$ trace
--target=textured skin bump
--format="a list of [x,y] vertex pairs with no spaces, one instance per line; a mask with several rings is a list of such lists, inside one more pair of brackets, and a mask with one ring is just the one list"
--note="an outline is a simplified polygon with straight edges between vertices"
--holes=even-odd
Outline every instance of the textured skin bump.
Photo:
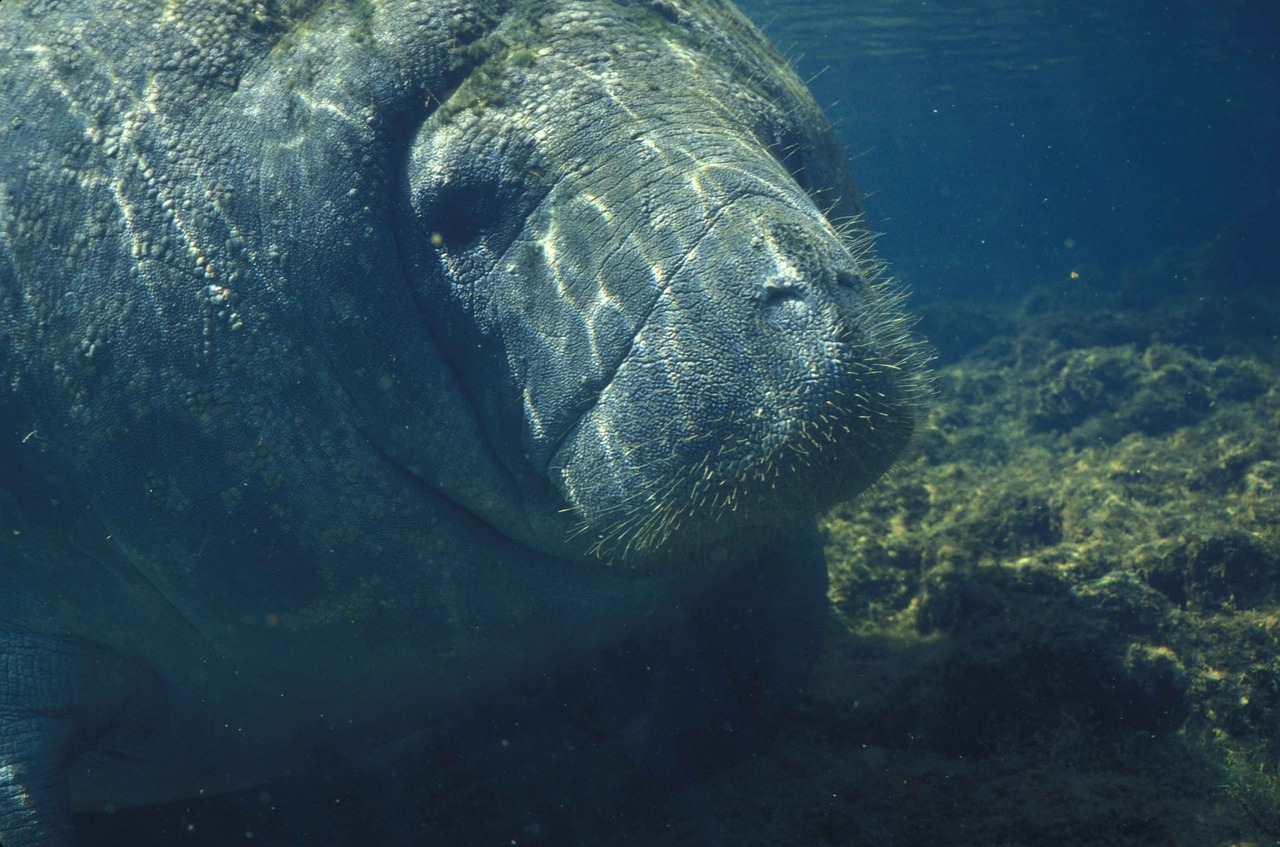
[[[875,481],[910,437],[919,382],[914,351],[860,227],[856,185],[825,119],[776,51],[724,0],[3,0],[0,9],[0,641],[10,657],[0,684],[0,827],[7,847],[67,842],[67,810],[157,802],[241,786],[284,772],[316,748],[357,747],[402,734],[515,682],[584,658],[698,608],[706,633],[770,622],[726,651],[667,638],[671,659],[747,665],[760,686],[791,693],[802,682],[821,621],[825,576],[812,516]],[[44,691],[67,694],[52,711]]]

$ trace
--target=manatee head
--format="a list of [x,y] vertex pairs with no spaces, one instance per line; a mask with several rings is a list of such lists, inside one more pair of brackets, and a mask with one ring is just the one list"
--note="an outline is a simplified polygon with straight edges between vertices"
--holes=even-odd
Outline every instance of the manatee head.
[[567,3],[540,18],[510,22],[491,35],[492,55],[423,122],[412,143],[398,235],[420,312],[450,359],[501,461],[526,494],[534,545],[552,553],[632,565],[684,561],[745,537],[780,530],[869,485],[888,468],[911,434],[918,379],[914,350],[858,225],[857,189],[828,125],[806,91],[757,32],[731,10],[708,4],[695,18],[670,3],[642,9],[627,3]]

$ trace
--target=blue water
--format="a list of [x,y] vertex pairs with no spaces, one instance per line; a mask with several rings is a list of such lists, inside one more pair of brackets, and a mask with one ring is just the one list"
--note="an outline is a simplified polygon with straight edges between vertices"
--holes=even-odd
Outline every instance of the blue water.
[[1094,283],[1170,249],[1201,243],[1241,216],[1275,215],[1280,144],[1280,4],[1273,0],[1077,2],[886,0],[745,0],[739,5],[794,62],[833,122],[855,165],[873,228],[883,233],[879,250],[919,299],[971,295],[1019,296],[1029,286],[1068,278],[1073,270]]

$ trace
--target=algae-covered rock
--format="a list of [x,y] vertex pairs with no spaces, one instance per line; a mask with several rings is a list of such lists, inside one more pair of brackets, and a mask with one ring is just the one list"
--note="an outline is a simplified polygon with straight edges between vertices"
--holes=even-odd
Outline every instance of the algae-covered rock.
[[[1043,318],[1017,336],[992,341],[937,374],[939,397],[918,453],[858,504],[834,509],[824,527],[832,554],[833,597],[846,625],[817,671],[816,709],[841,713],[850,696],[874,711],[850,727],[890,751],[868,778],[878,785],[923,778],[942,797],[936,779],[964,773],[963,809],[928,807],[914,823],[891,826],[891,841],[948,844],[1229,844],[1280,838],[1280,796],[1273,777],[1280,746],[1280,609],[1275,586],[1280,577],[1280,506],[1277,502],[1280,402],[1277,373],[1266,355],[1209,356],[1194,348],[1163,343],[1072,346],[1083,334],[1047,330]],[[861,602],[863,584],[899,586],[892,605]],[[1005,771],[1011,761],[1030,783],[1010,791]],[[1129,324],[1132,339],[1145,339],[1146,315],[1133,314]],[[1126,314],[1118,309],[1101,322],[1113,337]],[[1062,326],[1086,326],[1088,316],[1062,315]]]
[[1040,431],[1073,432],[1078,444],[1092,439],[1114,442],[1133,432],[1154,436],[1196,421],[1210,413],[1219,402],[1249,400],[1266,389],[1265,377],[1254,362],[1232,358],[1209,362],[1181,348],[1156,343],[1140,353],[1129,347],[1072,349],[1057,355],[1044,364],[1045,378],[1034,391],[1027,417],[1032,426]]
[[[810,710],[788,726],[774,751],[697,794],[698,813],[633,828],[666,844],[698,844],[694,820],[714,819],[740,844],[1121,845],[1259,845],[1280,840],[1280,597],[1274,589],[1280,577],[1280,379],[1273,350],[1206,338],[1202,344],[1171,343],[1179,313],[1107,303],[1094,312],[1029,307],[1016,332],[991,339],[946,358],[935,377],[936,397],[913,453],[862,499],[833,508],[823,525],[837,620],[815,672]],[[1202,283],[1187,282],[1185,314],[1196,315]]]

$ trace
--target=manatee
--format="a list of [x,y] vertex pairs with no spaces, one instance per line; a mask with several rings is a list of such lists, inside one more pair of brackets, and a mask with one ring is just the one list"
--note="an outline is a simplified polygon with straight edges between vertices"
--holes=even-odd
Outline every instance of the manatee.
[[513,685],[702,614],[733,649],[668,640],[672,662],[694,653],[765,692],[799,688],[825,608],[825,571],[814,516],[884,474],[910,438],[921,388],[917,347],[868,242],[853,174],[820,109],[765,38],[725,0],[4,0],[0,16],[0,841],[7,847],[70,847],[76,811],[155,803],[253,785],[291,770],[315,750],[356,749],[397,738]]

